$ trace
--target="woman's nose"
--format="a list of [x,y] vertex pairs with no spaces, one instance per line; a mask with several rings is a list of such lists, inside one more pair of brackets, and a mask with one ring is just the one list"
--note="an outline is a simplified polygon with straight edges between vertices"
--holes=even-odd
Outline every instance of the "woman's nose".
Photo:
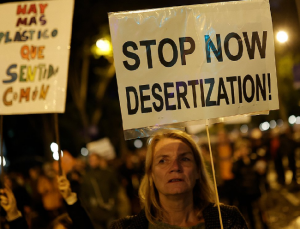
[[181,170],[181,166],[178,160],[179,159],[175,159],[172,163],[171,165],[170,172],[180,172]]

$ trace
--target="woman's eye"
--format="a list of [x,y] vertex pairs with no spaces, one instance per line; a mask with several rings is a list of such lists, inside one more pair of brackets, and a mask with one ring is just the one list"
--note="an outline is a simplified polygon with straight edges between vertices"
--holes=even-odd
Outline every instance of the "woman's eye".
[[185,161],[189,161],[191,160],[187,157],[183,157],[182,160]]
[[159,160],[160,165],[161,164],[165,162],[165,159],[160,159],[162,160]]

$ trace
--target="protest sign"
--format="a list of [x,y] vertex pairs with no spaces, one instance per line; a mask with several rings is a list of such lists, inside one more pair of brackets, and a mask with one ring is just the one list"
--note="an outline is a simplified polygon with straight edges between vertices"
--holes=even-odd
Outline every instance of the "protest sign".
[[0,4],[0,71],[0,114],[4,115],[15,114],[48,113],[64,112],[66,96],[70,46],[73,10],[74,4],[74,0],[64,0],[60,1],[34,1]]
[[112,39],[119,94],[124,130],[137,129],[145,127],[163,125],[232,116],[251,113],[258,113],[262,111],[278,109],[278,96],[274,52],[274,45],[269,0],[250,0],[246,1],[184,6],[166,8],[113,13],[109,14],[109,20]]
[[111,160],[115,158],[116,156],[116,154],[114,148],[109,139],[110,138],[102,138],[102,139],[88,143],[87,145],[87,149],[88,149],[90,153],[95,153],[107,160]]

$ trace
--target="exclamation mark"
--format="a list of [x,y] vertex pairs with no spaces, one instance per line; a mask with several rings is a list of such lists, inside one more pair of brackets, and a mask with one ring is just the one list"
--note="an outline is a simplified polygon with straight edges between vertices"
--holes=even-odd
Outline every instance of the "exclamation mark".
[[269,96],[269,100],[272,100],[271,91],[271,84],[270,73],[268,73],[268,80],[269,94],[270,92]]

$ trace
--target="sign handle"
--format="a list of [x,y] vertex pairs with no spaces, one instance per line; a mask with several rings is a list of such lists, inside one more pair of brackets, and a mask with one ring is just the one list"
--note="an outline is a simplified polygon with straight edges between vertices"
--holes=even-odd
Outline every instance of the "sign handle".
[[4,153],[3,150],[3,115],[1,115],[0,120],[0,133],[1,139],[0,148],[1,156],[0,154],[1,158],[1,182],[4,188],[4,167],[3,163],[4,161],[3,156],[4,158],[3,153]]
[[[4,162],[3,157],[3,152],[4,154],[3,149],[3,115],[0,115],[0,149],[1,165],[1,175],[0,179],[2,186],[1,188],[4,188],[4,171],[3,160]],[[0,224],[0,229],[2,228],[1,223]],[[1,211],[1,207],[0,209]]]
[[59,174],[61,177],[62,173],[61,157],[61,150],[59,138],[58,118],[58,114],[56,113],[54,114],[55,130],[56,142],[58,146],[58,160]]
[[211,164],[213,176],[214,182],[215,191],[217,204],[219,215],[219,217],[221,229],[223,229],[223,226],[221,213],[220,208],[219,197],[217,188],[215,172],[214,167],[212,152],[211,147],[210,137],[208,127],[208,120],[206,120],[206,130],[207,134],[208,142],[210,153]]

